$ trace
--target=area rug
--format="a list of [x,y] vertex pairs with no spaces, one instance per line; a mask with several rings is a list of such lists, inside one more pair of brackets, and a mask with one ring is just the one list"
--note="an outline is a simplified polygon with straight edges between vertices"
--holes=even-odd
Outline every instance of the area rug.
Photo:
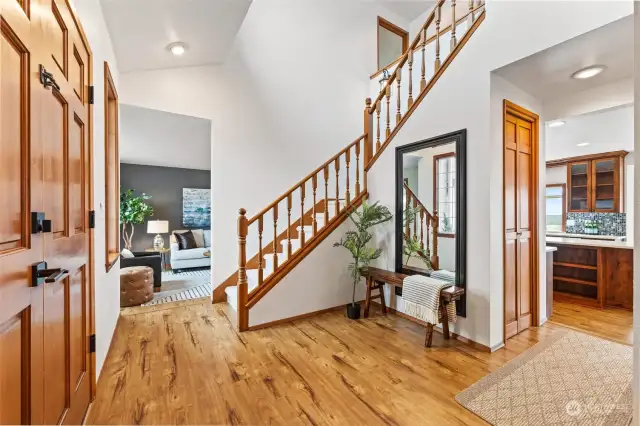
[[630,423],[632,414],[632,348],[578,332],[563,330],[544,340],[456,396],[456,400],[465,407],[493,425],[581,425],[626,426]]
[[164,271],[162,274],[162,284],[161,291],[154,294],[153,300],[141,306],[149,306],[171,302],[194,299],[204,297],[210,297],[212,292],[211,277],[211,268],[202,268],[200,269],[187,269],[179,272],[173,271]]

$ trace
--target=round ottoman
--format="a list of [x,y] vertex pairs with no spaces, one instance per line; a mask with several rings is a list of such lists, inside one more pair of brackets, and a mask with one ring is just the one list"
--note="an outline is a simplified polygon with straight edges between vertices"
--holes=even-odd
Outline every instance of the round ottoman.
[[120,296],[120,301],[121,307],[137,306],[152,300],[154,292],[153,289],[153,272],[152,268],[145,266],[136,266],[134,267],[127,267],[120,270],[120,285],[121,289]]

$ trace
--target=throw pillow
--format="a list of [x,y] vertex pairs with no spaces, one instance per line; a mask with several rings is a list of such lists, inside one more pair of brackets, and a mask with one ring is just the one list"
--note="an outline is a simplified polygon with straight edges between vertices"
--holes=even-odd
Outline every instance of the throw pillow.
[[123,249],[121,253],[122,258],[133,258],[135,257],[133,253],[129,250],[127,249]]
[[198,248],[202,248],[205,247],[204,243],[204,239],[203,230],[201,229],[195,229],[190,231],[193,233],[193,234],[196,244]]
[[208,248],[212,246],[211,241],[211,230],[203,230],[204,240],[204,247],[206,247]]
[[180,233],[174,233],[177,242],[180,250],[185,250],[190,249],[197,248],[196,242],[192,232],[190,231]]

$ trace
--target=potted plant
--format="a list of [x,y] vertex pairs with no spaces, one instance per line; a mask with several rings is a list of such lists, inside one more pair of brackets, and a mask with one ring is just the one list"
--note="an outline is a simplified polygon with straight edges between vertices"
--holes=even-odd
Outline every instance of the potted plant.
[[[416,236],[412,237],[409,235],[405,234],[403,240],[404,240],[403,249],[403,254],[407,256],[405,265],[408,265],[411,258],[415,258],[423,262],[428,270],[432,269],[432,265],[430,259],[430,250],[428,246],[424,248],[421,245]],[[416,221],[421,209],[420,207],[410,207],[410,206],[405,209],[404,225],[404,229],[410,228],[412,224]]]
[[[134,189],[129,189],[121,194],[120,199],[120,222],[122,226],[123,239],[125,244],[125,249],[132,250],[132,239],[136,224],[143,224],[146,217],[152,216],[154,211],[153,207],[146,203],[146,200],[151,199],[152,197],[143,193],[139,196],[134,196]],[[130,225],[130,234],[127,230],[127,225]]]
[[368,204],[365,199],[362,204],[360,209],[355,209],[349,213],[349,217],[356,229],[349,232],[338,242],[334,243],[334,247],[344,247],[351,253],[353,260],[349,265],[349,269],[353,280],[352,298],[352,302],[347,305],[347,316],[351,319],[359,319],[360,315],[360,304],[355,302],[355,296],[356,286],[361,277],[360,269],[369,265],[371,261],[378,258],[382,254],[382,249],[378,248],[366,247],[373,236],[369,231],[372,227],[391,220],[393,216],[387,207],[379,205],[378,202],[372,204]]

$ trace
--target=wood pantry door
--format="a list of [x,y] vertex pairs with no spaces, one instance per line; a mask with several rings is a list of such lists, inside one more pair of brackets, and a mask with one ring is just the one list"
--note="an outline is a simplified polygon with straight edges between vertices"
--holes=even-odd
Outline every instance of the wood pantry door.
[[[91,382],[89,344],[91,302],[89,288],[89,237],[88,222],[90,173],[88,88],[90,55],[67,4],[64,0],[0,0],[2,32],[0,75],[0,162],[0,201],[4,207],[0,219],[0,423],[81,424],[89,403]],[[40,232],[32,233],[31,212],[42,212],[49,225]],[[31,264],[46,262],[49,278],[32,281]],[[50,74],[43,85],[40,65]]]
[[537,213],[536,177],[537,159],[537,116],[523,109],[505,101],[504,128],[504,261],[504,290],[505,340],[517,334],[533,325],[537,325],[537,245],[535,240]]

